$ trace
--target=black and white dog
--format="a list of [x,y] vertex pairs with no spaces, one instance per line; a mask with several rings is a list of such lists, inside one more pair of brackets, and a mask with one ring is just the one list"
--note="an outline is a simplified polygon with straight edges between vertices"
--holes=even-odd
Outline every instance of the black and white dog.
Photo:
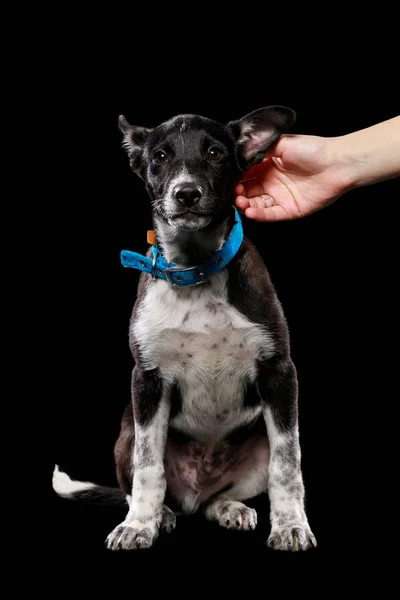
[[[131,405],[126,409],[115,448],[116,470],[121,490],[104,492],[129,503],[128,516],[107,536],[107,547],[111,550],[149,548],[162,530],[170,531],[176,525],[172,507],[189,514],[201,509],[206,517],[229,529],[250,530],[257,526],[257,513],[242,502],[268,490],[270,505],[271,530],[267,545],[280,550],[303,550],[317,545],[305,513],[298,427],[297,374],[291,358],[287,323],[263,261],[249,240],[240,236],[240,218],[234,207],[234,187],[241,173],[262,160],[267,150],[296,119],[293,111],[282,106],[265,107],[226,125],[195,115],[180,115],[152,129],[130,125],[122,115],[118,122],[133,171],[143,179],[152,203],[156,241],[145,257],[131,265],[143,270],[130,325],[130,345],[134,360]],[[103,489],[90,483],[74,482],[56,467],[52,487],[62,496],[77,499],[101,494]]]

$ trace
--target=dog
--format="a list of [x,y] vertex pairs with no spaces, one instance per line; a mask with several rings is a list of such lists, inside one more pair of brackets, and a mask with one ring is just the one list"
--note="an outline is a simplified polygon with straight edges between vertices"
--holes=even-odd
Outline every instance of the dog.
[[122,265],[142,270],[129,328],[129,342],[133,358],[132,401],[125,411],[114,451],[119,490],[104,489],[89,482],[75,482],[55,466],[52,488],[63,497],[85,500],[94,497],[130,505],[125,520],[110,533],[105,543],[110,550],[150,548],[162,530],[169,532],[176,526],[176,511],[187,514],[202,511],[206,518],[232,530],[253,530],[257,524],[257,513],[243,502],[266,491],[269,497],[271,530],[266,544],[277,550],[304,550],[317,546],[306,515],[298,426],[298,385],[296,369],[291,358],[288,325],[264,262],[251,241],[243,236],[241,218],[234,204],[234,187],[244,172],[262,161],[268,149],[291,127],[297,117],[292,109],[268,105],[226,125],[198,115],[181,114],[153,128],[131,125],[124,116],[119,116],[119,126],[132,171],[141,178],[151,201],[154,227],[146,257],[127,250],[121,253]]

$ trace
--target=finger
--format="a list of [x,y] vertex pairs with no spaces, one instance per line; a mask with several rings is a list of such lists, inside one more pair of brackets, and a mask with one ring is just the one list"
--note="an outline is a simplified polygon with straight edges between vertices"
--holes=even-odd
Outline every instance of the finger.
[[245,193],[245,189],[243,185],[243,184],[240,183],[236,185],[235,190],[236,195],[238,195],[239,196],[244,194]]
[[[271,195],[267,194],[263,194],[262,197],[257,197],[255,200],[257,209],[258,208],[265,208],[270,207],[276,205],[276,203],[274,199]],[[252,203],[251,206],[255,206]]]
[[242,194],[249,198],[259,196],[261,196],[264,192],[263,186],[257,181],[255,179],[254,181],[250,181],[243,184],[245,192]]
[[256,221],[263,222],[273,222],[285,220],[291,220],[292,218],[283,207],[279,205],[269,207],[265,208],[260,208],[250,207],[245,210],[245,215],[249,218]]
[[249,199],[243,196],[238,196],[235,201],[237,207],[242,210],[246,210],[250,205]]
[[257,168],[256,170],[257,165],[255,165],[248,170],[244,172],[240,178],[239,183],[242,182],[246,182],[244,181],[250,180],[255,178],[257,173]]
[[261,162],[256,164],[252,167],[243,173],[240,179],[240,183],[245,183],[247,181],[253,180],[258,178],[260,174],[264,171],[267,165],[265,163],[269,161],[269,159],[267,158],[263,158]]
[[238,196],[236,199],[236,206],[242,210],[245,210],[250,207],[253,208],[264,208],[276,205],[274,198],[268,194],[264,194],[261,196],[257,196],[248,198],[244,196]]
[[264,208],[272,206],[276,204],[275,200],[268,194],[264,194],[261,196],[257,196],[249,198],[244,197],[245,202],[240,203],[241,208],[245,208],[249,207],[254,208]]

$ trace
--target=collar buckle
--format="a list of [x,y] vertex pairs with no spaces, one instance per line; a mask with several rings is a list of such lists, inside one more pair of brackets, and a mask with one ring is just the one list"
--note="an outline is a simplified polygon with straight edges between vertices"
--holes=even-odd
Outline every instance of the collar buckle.
[[[190,283],[185,282],[184,286],[194,286],[203,284],[208,281],[208,277],[203,267],[201,266],[195,266],[181,269],[177,268],[163,268],[168,282],[173,286],[178,287],[183,287],[180,282],[183,282],[183,278],[179,274],[179,273],[183,272],[194,271],[195,275],[201,280]],[[173,276],[175,272],[178,273],[178,275]]]

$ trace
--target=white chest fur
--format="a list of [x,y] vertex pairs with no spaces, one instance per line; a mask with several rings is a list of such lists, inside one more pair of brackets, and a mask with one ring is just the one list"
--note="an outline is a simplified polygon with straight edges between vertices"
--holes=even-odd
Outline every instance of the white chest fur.
[[205,441],[220,439],[235,427],[253,418],[255,414],[254,409],[242,410],[243,396],[248,381],[253,381],[256,376],[256,362],[259,357],[270,357],[274,353],[273,341],[265,329],[251,322],[236,309],[228,303],[226,281],[227,273],[223,271],[212,276],[210,286],[174,288],[162,280],[149,282],[147,292],[130,333],[139,345],[146,369],[158,368],[163,379],[166,383],[179,385],[182,398],[182,411],[173,419],[173,425],[188,434]]

